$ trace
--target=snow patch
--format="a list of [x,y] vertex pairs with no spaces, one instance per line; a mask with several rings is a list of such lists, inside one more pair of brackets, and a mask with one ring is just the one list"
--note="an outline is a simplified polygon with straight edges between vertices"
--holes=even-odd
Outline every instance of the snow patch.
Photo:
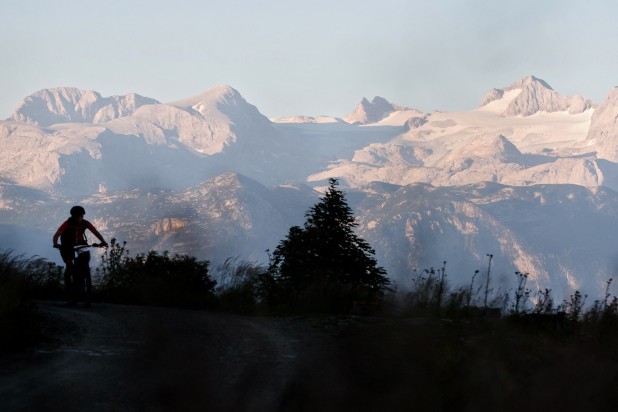
[[501,99],[494,100],[481,107],[476,109],[477,111],[493,113],[502,115],[507,109],[511,103],[513,101],[522,93],[522,89],[513,89],[515,90],[505,91]]

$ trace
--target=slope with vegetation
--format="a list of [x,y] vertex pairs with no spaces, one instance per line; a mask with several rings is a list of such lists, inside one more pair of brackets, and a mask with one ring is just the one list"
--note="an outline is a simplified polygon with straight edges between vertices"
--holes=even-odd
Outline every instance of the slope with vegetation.
[[[157,339],[148,339],[137,361],[129,352],[118,355],[150,369],[140,386],[127,388],[116,400],[109,401],[100,386],[109,385],[109,375],[116,381],[128,372],[107,365],[95,374],[97,385],[83,386],[85,397],[127,405],[162,402],[157,390],[165,390],[169,404],[202,407],[216,399],[223,405],[233,404],[243,408],[255,397],[239,397],[236,379],[249,370],[250,378],[269,388],[266,400],[294,410],[505,410],[606,410],[613,405],[612,390],[618,365],[618,299],[609,292],[613,281],[608,279],[604,296],[587,306],[586,297],[577,292],[561,303],[555,302],[549,290],[531,290],[527,273],[516,272],[515,290],[495,290],[489,266],[486,274],[474,273],[469,285],[451,285],[446,261],[439,269],[430,268],[413,274],[413,289],[402,293],[391,287],[370,246],[354,232],[355,218],[335,180],[331,180],[324,197],[307,211],[304,227],[293,226],[274,251],[268,268],[232,259],[217,267],[193,257],[154,252],[131,256],[124,242],[112,241],[95,272],[95,300],[106,302],[204,309],[213,312],[204,320],[205,311],[163,312],[157,308]],[[41,259],[14,257],[8,251],[0,257],[0,353],[40,345],[49,330],[58,332],[32,309],[32,299],[62,299],[62,268]],[[116,305],[93,310],[52,309],[51,313],[88,323],[88,342],[101,342],[101,324],[91,325],[93,315],[100,322],[148,329],[139,313],[148,310]],[[59,406],[72,404],[49,390],[14,404],[55,401]],[[216,311],[278,316],[244,317],[216,315]],[[206,381],[217,378],[217,396],[213,398]],[[240,348],[250,348],[246,355],[235,353],[231,359],[227,348]],[[103,329],[124,341],[142,339]],[[18,386],[27,381],[28,370],[20,369]],[[67,347],[68,353],[82,353],[84,349]],[[73,354],[69,367],[82,358]],[[70,374],[83,375],[82,365]],[[294,355],[280,352],[294,346]],[[62,387],[62,383],[52,382],[48,388]],[[172,380],[167,379],[171,370],[176,371]],[[211,355],[215,345],[219,357]],[[0,405],[7,395],[0,393]],[[525,392],[528,403],[520,401]],[[184,352],[189,342],[192,351]],[[54,368],[52,361],[43,367]]]

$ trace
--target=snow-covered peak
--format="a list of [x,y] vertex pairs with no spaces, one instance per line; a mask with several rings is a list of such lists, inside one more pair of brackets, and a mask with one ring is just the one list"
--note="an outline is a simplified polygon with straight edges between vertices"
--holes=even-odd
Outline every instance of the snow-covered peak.
[[548,83],[543,80],[532,75],[530,75],[525,77],[520,80],[514,82],[508,89],[523,89],[528,86],[536,88],[542,88],[550,90],[554,90]]
[[212,88],[205,92],[185,99],[167,103],[169,105],[180,108],[186,109],[193,108],[195,111],[198,108],[210,108],[215,107],[220,104],[230,104],[247,103],[238,91],[231,87],[226,85],[221,85]]
[[269,119],[260,113],[258,109],[253,105],[247,102],[238,91],[231,87],[226,85],[222,85],[210,89],[204,93],[185,99],[168,103],[168,105],[186,110],[193,113],[200,113],[204,118],[211,119],[219,119],[227,121],[234,125],[235,130],[255,131],[256,124],[264,128],[268,128],[271,123]]
[[511,86],[501,89],[493,89],[488,92],[483,99],[480,107],[487,109],[490,104],[492,105],[494,110],[498,108],[503,111],[499,113],[508,116],[529,116],[538,112],[550,112],[566,111],[571,114],[576,114],[581,113],[595,106],[591,100],[578,95],[570,97],[563,96],[554,91],[550,85],[541,79],[533,76],[527,76],[515,82]]
[[25,98],[12,115],[9,120],[37,125],[44,127],[60,123],[101,123],[132,114],[141,106],[159,103],[158,101],[132,93],[122,96],[102,97],[98,92],[70,87],[61,87],[41,90]]
[[345,121],[352,124],[368,124],[375,123],[385,118],[392,113],[399,110],[404,110],[406,109],[392,104],[382,97],[375,96],[371,102],[365,98],[359,103],[353,112],[344,118]]

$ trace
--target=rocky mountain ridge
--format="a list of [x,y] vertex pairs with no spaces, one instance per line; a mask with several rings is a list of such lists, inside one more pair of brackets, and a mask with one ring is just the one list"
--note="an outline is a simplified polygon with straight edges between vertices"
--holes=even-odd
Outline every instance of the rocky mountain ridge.
[[533,76],[528,76],[515,82],[511,86],[501,89],[494,89],[490,90],[481,103],[481,108],[493,101],[504,98],[505,94],[513,91],[517,92],[516,96],[511,100],[503,113],[506,116],[529,116],[542,111],[550,113],[555,112],[566,111],[570,114],[574,114],[581,113],[589,109],[593,108],[594,104],[590,99],[580,96],[565,97],[557,93],[544,81]]
[[[133,251],[154,249],[193,254],[217,264],[232,256],[263,263],[290,226],[302,224],[305,211],[315,202],[328,177],[339,179],[360,222],[359,231],[374,246],[379,262],[401,286],[417,271],[449,261],[451,279],[458,284],[468,283],[472,273],[486,265],[486,254],[494,254],[496,278],[506,290],[514,270],[530,273],[531,283],[567,294],[575,288],[598,289],[612,272],[616,256],[609,240],[616,228],[615,208],[618,171],[615,156],[615,115],[618,105],[614,89],[597,108],[588,99],[562,97],[545,82],[530,76],[505,88],[490,90],[481,107],[470,111],[421,113],[376,97],[371,103],[366,98],[345,120],[330,116],[271,121],[230,86],[221,86],[190,98],[165,104],[151,99],[130,105],[129,100],[101,98],[97,93],[67,88],[38,93],[38,100],[26,98],[11,119],[0,122],[0,236],[0,248],[9,248],[18,243],[33,246],[45,232],[50,236],[74,202],[84,204],[97,225],[107,236],[129,241]],[[115,108],[101,111],[103,101]],[[56,257],[51,249],[42,256]],[[14,241],[22,232],[23,242]]]
[[377,96],[372,99],[371,102],[365,98],[362,99],[353,112],[344,118],[347,123],[354,124],[367,124],[376,123],[383,119],[393,112],[411,110],[397,105],[392,104],[382,97]]
[[41,90],[25,98],[10,118],[10,120],[44,127],[60,123],[102,123],[132,114],[141,106],[153,104],[158,104],[158,101],[132,93],[122,96],[114,96],[103,98],[98,92],[68,87],[48,89]]

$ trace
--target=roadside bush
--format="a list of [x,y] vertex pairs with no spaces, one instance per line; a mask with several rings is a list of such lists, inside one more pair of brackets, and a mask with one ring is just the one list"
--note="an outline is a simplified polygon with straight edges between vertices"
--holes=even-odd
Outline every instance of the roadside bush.
[[35,259],[29,261],[25,268],[25,272],[28,274],[31,296],[34,299],[59,300],[64,298],[64,268],[61,266],[41,258]]
[[160,254],[156,251],[129,257],[128,252],[125,248],[126,242],[121,245],[113,239],[103,258],[100,266],[97,270],[96,294],[103,300],[119,303],[140,304],[196,308],[212,307],[214,303],[214,288],[216,283],[209,274],[209,261],[199,261],[194,257],[176,254],[171,256],[167,251]]

